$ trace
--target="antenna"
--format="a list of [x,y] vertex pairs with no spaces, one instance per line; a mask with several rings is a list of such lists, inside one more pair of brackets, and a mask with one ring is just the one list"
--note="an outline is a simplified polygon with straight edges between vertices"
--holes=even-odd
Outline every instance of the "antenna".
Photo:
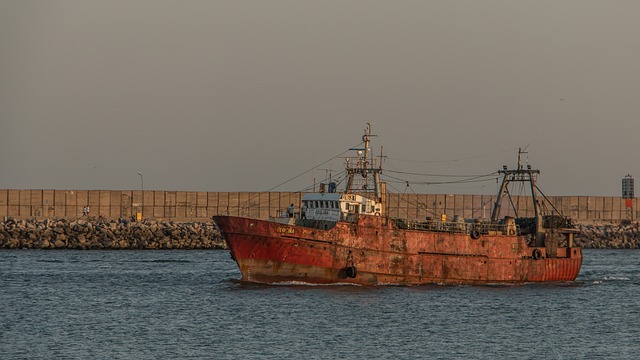
[[521,160],[522,154],[527,154],[527,165],[528,163],[528,152],[526,152],[526,149],[528,146],[523,149],[521,148],[518,149],[518,157],[517,166],[517,170],[521,170],[523,168],[522,165]]

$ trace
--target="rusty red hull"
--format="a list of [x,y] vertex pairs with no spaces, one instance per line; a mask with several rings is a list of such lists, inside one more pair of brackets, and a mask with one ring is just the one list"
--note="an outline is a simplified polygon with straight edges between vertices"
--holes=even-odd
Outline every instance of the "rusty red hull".
[[[397,284],[514,284],[537,282],[573,281],[578,276],[582,262],[581,247],[558,247],[556,254],[547,254],[544,247],[528,247],[523,236],[485,235],[473,240],[468,234],[405,230],[395,228],[392,222],[383,217],[361,216],[357,223],[338,222],[335,226],[327,230],[282,224],[263,220],[229,216],[216,216],[215,220],[227,242],[242,274],[242,281],[269,283],[297,281],[322,284],[347,283],[366,285]],[[541,256],[533,256],[536,249]]]

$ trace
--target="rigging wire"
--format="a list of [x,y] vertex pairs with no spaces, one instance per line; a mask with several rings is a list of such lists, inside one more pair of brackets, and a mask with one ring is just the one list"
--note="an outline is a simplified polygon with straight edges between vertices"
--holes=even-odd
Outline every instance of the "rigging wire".
[[[253,200],[261,195],[272,191],[283,185],[292,181],[300,177],[333,160],[343,155],[348,152],[353,148],[355,148],[363,144],[365,142],[361,142],[336,155],[329,159],[291,178],[267,190],[260,192],[256,195],[250,198],[244,202],[238,204],[235,208],[240,209]],[[299,193],[302,191],[297,191],[295,193]]]
[[[411,185],[432,185],[455,184],[463,184],[484,182],[497,180],[495,175],[499,174],[499,170],[490,173],[477,175],[453,175],[439,174],[417,173],[387,169],[382,175],[390,188],[394,189],[403,199],[406,204],[414,206],[418,209],[422,209],[429,213],[435,215],[435,210],[430,210],[427,204],[423,204],[420,200],[417,194]],[[365,142],[363,142],[351,147],[339,154],[334,156],[329,159],[274,186],[267,190],[260,192],[234,207],[238,209],[242,208],[261,195],[272,191],[314,170],[356,148]],[[388,173],[415,176],[439,177],[462,178],[449,181],[411,181],[387,174]],[[321,182],[330,179],[340,185],[346,179],[347,171],[343,171],[335,175],[326,176]],[[423,161],[426,162],[449,162],[469,159],[500,153],[496,153],[488,154],[446,161]],[[517,209],[518,205],[514,204],[509,190],[505,189],[513,211],[517,213]],[[559,212],[542,191],[536,186],[537,189],[554,210],[559,213]],[[490,199],[482,204],[481,208],[476,208],[472,213],[472,215],[494,200],[494,195]],[[309,186],[297,191],[292,194],[296,194],[310,191],[314,186]],[[393,183],[398,184],[405,184],[404,192],[391,185]],[[407,195],[408,190],[416,196],[415,201],[411,201]],[[523,192],[524,184],[522,184],[518,192]]]
[[457,159],[443,160],[409,160],[390,157],[387,157],[387,159],[392,160],[408,162],[419,163],[449,163],[456,162],[473,159],[509,152],[516,150],[516,148],[508,149],[491,153],[483,154],[472,156]]
[[[261,195],[268,192],[260,192],[255,195],[249,199],[233,207],[227,207],[227,215],[231,209],[238,210],[242,209],[246,207],[247,212],[249,212],[249,208],[254,205],[250,204],[251,200],[255,199]],[[332,181],[339,185],[345,180],[347,173],[346,169],[340,172],[340,173],[336,174]],[[313,184],[306,187],[296,191],[289,193],[292,194],[299,194],[308,192],[315,191],[315,185]],[[321,183],[329,180],[329,177],[325,177],[324,179],[320,180]],[[262,205],[259,201],[257,205]]]
[[[409,206],[415,207],[418,209],[422,209],[428,214],[432,216],[437,216],[435,208],[430,209],[428,204],[424,202],[420,201],[419,196],[421,194],[416,193],[410,185],[409,187],[415,196],[415,201],[411,201],[410,198],[403,198],[404,203],[405,203]],[[496,194],[492,194],[487,200],[483,202],[478,206],[472,209],[471,218],[476,218],[480,217],[480,213],[484,214],[487,205],[490,205],[494,203],[497,196]],[[402,194],[401,190],[392,185],[387,185],[391,188],[398,194]],[[441,195],[446,195],[444,194],[430,194],[434,196]],[[395,207],[395,211],[400,211],[399,207]],[[489,213],[491,213],[492,207],[489,208]],[[389,209],[391,209],[390,204],[388,204]],[[484,215],[481,217],[484,218]]]
[[498,171],[487,174],[470,177],[466,179],[461,180],[443,181],[408,181],[404,179],[386,174],[383,174],[384,177],[393,179],[397,182],[408,183],[416,185],[429,185],[452,184],[457,184],[472,183],[489,181],[493,181],[498,173]]
[[360,141],[360,143],[356,145],[329,159],[303,172],[277,185],[269,189],[264,191],[264,192],[268,192],[272,191],[281,186],[289,182],[294,180],[303,175],[308,173],[325,164],[337,158],[350,151],[351,151],[351,148],[354,148],[364,143]]
[[542,196],[555,212],[555,213],[559,215],[564,216],[555,206],[550,200],[542,191],[536,184],[535,187]]
[[434,211],[429,210],[427,204],[425,203],[421,203],[418,195],[412,187],[411,188],[408,182],[407,183],[407,187],[411,189],[412,193],[416,196],[416,207],[418,208],[422,207],[427,213],[429,213],[434,216],[436,215]]
[[[402,171],[388,170],[388,169],[384,171],[386,172],[384,173],[392,173],[408,175],[422,176],[441,177],[462,177],[466,178],[467,177],[478,177],[487,175],[488,174],[479,175],[475,174],[469,175],[457,175],[439,174],[417,173],[408,172]],[[494,174],[498,172],[495,172],[491,174]]]

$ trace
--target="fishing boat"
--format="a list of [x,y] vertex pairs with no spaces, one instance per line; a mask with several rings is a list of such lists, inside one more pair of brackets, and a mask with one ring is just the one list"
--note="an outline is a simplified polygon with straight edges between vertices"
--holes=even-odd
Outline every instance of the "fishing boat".
[[[512,284],[573,281],[578,276],[582,262],[582,248],[573,245],[574,234],[578,233],[572,221],[547,204],[536,183],[540,171],[522,165],[519,150],[517,167],[511,170],[505,166],[497,172],[503,179],[489,220],[477,219],[448,221],[444,215],[440,218],[410,219],[390,217],[386,197],[386,183],[381,181],[382,161],[374,161],[370,151],[371,126],[367,124],[360,148],[354,148],[355,156],[345,159],[346,184],[341,192],[334,181],[321,185],[318,192],[304,193],[301,204],[266,219],[221,215],[213,217],[242,274],[242,281],[264,283],[302,282],[315,284],[404,285],[429,284]],[[507,186],[512,183],[529,183],[534,217],[501,216],[502,201],[510,194]]]

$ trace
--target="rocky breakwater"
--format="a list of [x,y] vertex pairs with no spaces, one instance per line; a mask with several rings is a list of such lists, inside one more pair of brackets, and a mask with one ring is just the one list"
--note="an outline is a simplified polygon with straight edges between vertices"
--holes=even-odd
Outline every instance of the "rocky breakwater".
[[637,223],[632,225],[580,225],[578,229],[582,232],[575,237],[575,244],[584,248],[607,249],[640,249],[640,230]]
[[226,244],[212,223],[193,222],[181,223],[170,221],[148,221],[108,220],[101,218],[93,218],[74,220],[61,219],[27,220],[8,218],[0,223],[0,248],[9,249],[158,249],[221,249],[226,248]]

